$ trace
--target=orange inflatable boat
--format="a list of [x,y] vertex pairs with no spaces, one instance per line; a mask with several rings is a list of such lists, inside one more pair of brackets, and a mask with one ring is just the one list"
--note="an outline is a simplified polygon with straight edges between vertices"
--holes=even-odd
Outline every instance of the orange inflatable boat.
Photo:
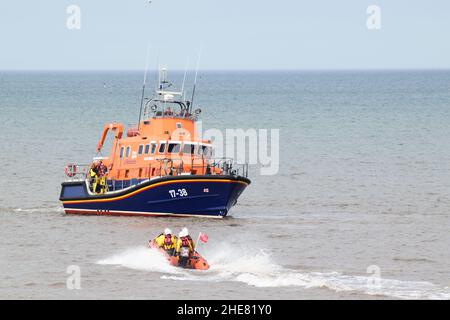
[[[209,269],[209,265],[207,261],[196,251],[194,253],[188,261],[185,267],[183,268],[190,269],[203,270],[207,270]],[[148,243],[150,248],[159,250],[160,252],[164,254],[168,261],[170,265],[178,267],[181,267],[178,263],[179,258],[175,256],[171,256],[167,254],[167,252],[163,249],[159,247],[152,241]]]

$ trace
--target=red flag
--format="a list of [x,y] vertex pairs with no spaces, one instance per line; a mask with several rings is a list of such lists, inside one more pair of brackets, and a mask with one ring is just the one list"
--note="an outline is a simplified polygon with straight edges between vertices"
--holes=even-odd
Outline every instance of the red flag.
[[199,236],[199,240],[203,242],[204,243],[206,243],[208,241],[208,237],[207,234],[200,232]]

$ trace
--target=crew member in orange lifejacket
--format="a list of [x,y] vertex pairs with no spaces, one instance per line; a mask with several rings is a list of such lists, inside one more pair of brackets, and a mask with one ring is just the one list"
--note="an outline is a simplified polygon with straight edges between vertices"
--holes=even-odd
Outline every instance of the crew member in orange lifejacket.
[[162,233],[153,240],[153,241],[158,247],[162,248],[171,256],[173,256],[175,252],[174,253],[177,241],[177,237],[173,235],[172,236],[172,232],[169,228],[165,228],[164,233]]
[[188,262],[188,261],[192,256],[194,252],[195,245],[194,242],[190,236],[187,228],[183,228],[180,232],[176,247],[176,254],[179,258],[179,266],[185,267]]

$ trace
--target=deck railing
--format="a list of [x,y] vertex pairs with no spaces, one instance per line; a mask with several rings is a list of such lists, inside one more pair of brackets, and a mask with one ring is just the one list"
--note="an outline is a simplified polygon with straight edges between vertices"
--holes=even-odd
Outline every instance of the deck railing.
[[[138,184],[145,181],[166,176],[189,175],[227,175],[248,177],[248,164],[235,164],[231,158],[212,158],[204,159],[201,164],[194,164],[197,159],[193,159],[187,164],[180,158],[165,158],[161,159],[157,159],[158,163],[154,163],[144,167],[135,167],[128,169],[138,173],[137,178],[130,178],[121,175],[114,177],[107,177],[106,191],[112,191],[121,190]],[[95,180],[90,178],[89,173],[90,169],[90,165],[81,164],[83,165],[74,165],[76,170],[72,177],[66,177],[66,181],[82,181],[88,179],[90,187]]]
[[88,175],[90,169],[90,165],[88,164],[69,164],[68,167],[71,166],[75,167],[75,171],[73,171],[71,175],[68,175],[66,171],[66,181],[68,182],[72,182],[81,181],[85,180]]

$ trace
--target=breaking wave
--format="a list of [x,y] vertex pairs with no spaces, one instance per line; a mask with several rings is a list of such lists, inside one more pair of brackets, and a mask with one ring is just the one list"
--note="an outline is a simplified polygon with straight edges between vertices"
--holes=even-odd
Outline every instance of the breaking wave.
[[161,279],[176,281],[239,282],[256,287],[292,287],[313,288],[326,288],[337,292],[346,291],[354,291],[370,295],[376,295],[404,299],[450,299],[450,289],[446,287],[441,287],[426,281],[403,281],[392,279],[380,279],[376,285],[370,286],[371,277],[346,275],[336,272],[323,273],[319,272],[303,272],[299,270],[285,268],[272,262],[269,254],[262,250],[248,254],[243,253],[234,248],[223,246],[219,250],[216,248],[205,251],[205,255],[210,263],[211,267],[208,271],[201,271],[180,269],[169,265],[167,261],[160,252],[143,247],[131,249],[98,262],[104,265],[118,265],[129,268],[162,273]]

